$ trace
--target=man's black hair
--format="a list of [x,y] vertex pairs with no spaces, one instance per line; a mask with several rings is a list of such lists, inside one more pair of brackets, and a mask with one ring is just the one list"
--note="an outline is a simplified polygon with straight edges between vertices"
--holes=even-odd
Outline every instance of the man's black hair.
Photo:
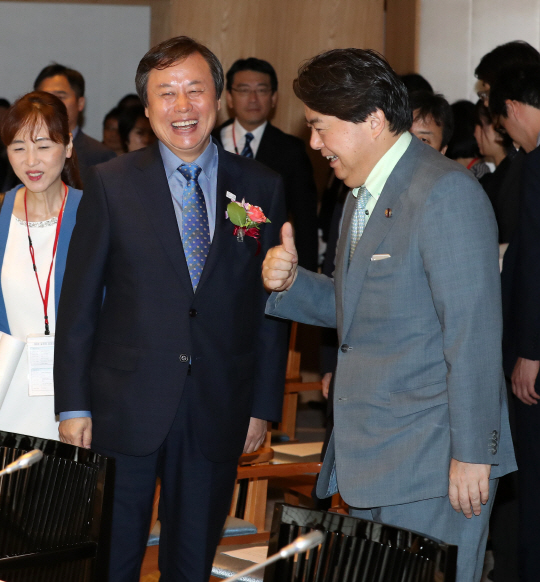
[[413,92],[424,91],[434,93],[433,89],[431,85],[422,75],[415,73],[410,73],[412,74],[401,75],[400,78],[405,85],[410,96]]
[[489,109],[493,116],[500,116],[507,117],[506,101],[508,100],[520,102],[531,106],[540,109],[540,64],[525,64],[504,69],[500,74],[490,91],[489,104]]
[[226,73],[226,88],[230,93],[234,80],[234,76],[237,72],[244,71],[253,71],[269,75],[270,79],[270,84],[272,93],[276,92],[278,88],[278,82],[276,73],[272,65],[268,62],[264,60],[252,57],[245,59],[237,59]]
[[34,90],[39,90],[39,87],[44,80],[53,77],[60,75],[66,77],[71,88],[76,94],[77,98],[84,97],[85,91],[85,82],[83,77],[80,72],[57,63],[53,63],[42,70],[38,75],[34,83]]
[[10,107],[10,103],[7,99],[3,98],[0,98],[0,108],[8,108]]
[[448,145],[453,133],[454,123],[452,109],[450,105],[443,95],[431,93],[427,91],[418,91],[410,94],[410,105],[414,120],[418,119],[427,120],[431,117],[437,126],[442,128],[442,138],[441,149]]
[[487,54],[483,56],[475,70],[475,76],[492,87],[496,81],[499,74],[502,70],[506,68],[529,63],[540,63],[540,53],[532,46],[528,42],[518,40],[509,42],[498,46]]
[[454,131],[452,137],[449,142],[446,154],[447,157],[454,160],[461,158],[475,158],[480,156],[480,152],[474,135],[475,125],[474,117],[475,106],[472,102],[465,100],[461,100],[452,104],[451,107],[453,113],[454,125]]
[[382,55],[372,50],[350,48],[331,50],[312,58],[301,66],[293,85],[296,96],[313,111],[355,123],[364,122],[370,114],[379,109],[384,112],[391,132],[396,135],[408,130],[412,123],[412,115],[409,105],[409,99],[406,87]]

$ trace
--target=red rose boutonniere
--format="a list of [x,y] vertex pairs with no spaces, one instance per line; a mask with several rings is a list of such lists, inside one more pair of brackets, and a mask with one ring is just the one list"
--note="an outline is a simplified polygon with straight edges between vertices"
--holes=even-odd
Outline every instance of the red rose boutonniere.
[[257,242],[257,248],[256,255],[260,254],[261,245],[259,240],[260,236],[260,225],[271,222],[264,214],[260,207],[246,203],[244,199],[238,203],[234,194],[227,192],[226,196],[231,200],[227,207],[226,216],[235,226],[233,233],[237,238],[238,242],[244,242],[244,237],[247,236],[254,238]]

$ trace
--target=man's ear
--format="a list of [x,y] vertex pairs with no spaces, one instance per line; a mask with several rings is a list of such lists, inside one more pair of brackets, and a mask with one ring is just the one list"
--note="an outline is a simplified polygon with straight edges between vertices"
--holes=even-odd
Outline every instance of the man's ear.
[[225,92],[227,106],[229,109],[234,110],[233,101],[232,95],[230,91],[226,91],[226,94]]
[[370,113],[367,120],[370,124],[371,134],[373,139],[377,138],[387,126],[386,118],[384,112],[380,109],[376,109],[374,112]]
[[84,110],[85,106],[85,97],[80,97],[78,98],[77,107],[79,112],[81,112]]
[[511,117],[511,116],[515,118],[519,117],[520,113],[520,111],[519,102],[512,100],[507,99],[505,102],[506,108],[507,117]]
[[448,148],[448,145],[444,146],[444,147],[440,149],[440,153],[443,155],[445,155]]
[[70,140],[67,146],[66,147],[66,158],[70,158],[72,157],[73,147],[73,137],[70,131]]
[[278,100],[278,93],[276,90],[272,95],[271,99],[271,103],[272,109],[275,108]]

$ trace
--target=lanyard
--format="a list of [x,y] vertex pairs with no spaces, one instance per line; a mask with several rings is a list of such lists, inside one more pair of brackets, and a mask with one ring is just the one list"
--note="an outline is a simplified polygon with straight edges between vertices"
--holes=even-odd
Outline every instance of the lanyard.
[[235,153],[239,156],[239,152],[237,146],[235,134],[235,121],[233,121],[232,128],[232,135]]
[[35,252],[33,246],[29,228],[27,208],[27,189],[25,188],[24,198],[25,212],[28,233],[29,245],[29,249],[33,268],[36,278],[44,309],[45,331],[45,335],[50,335],[48,316],[48,302],[49,296],[51,275],[54,262],[64,209],[68,191],[67,185],[64,184],[65,192],[61,208],[58,217],[51,262],[44,295],[40,283],[35,260]]

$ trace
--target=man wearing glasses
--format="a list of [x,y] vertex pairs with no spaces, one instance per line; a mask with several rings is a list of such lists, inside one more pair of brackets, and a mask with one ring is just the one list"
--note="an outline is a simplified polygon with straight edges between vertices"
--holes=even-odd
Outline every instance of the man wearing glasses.
[[314,271],[317,267],[317,226],[316,207],[317,197],[312,166],[306,152],[304,143],[298,138],[283,132],[269,122],[276,107],[278,82],[276,73],[271,64],[266,61],[252,57],[237,60],[226,74],[226,97],[228,109],[235,116],[216,130],[215,136],[227,151],[250,158],[256,159],[282,176],[285,188],[287,210],[294,223],[299,254],[299,262],[303,267]]

